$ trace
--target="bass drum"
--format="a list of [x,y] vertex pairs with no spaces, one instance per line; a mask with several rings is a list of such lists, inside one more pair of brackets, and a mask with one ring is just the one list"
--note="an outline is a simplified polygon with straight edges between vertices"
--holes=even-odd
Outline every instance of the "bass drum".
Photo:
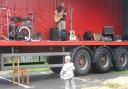
[[15,24],[9,24],[9,40],[13,40],[16,39],[16,35],[18,32],[18,26]]
[[[23,26],[24,27],[20,27],[18,30],[18,34],[20,35],[17,35],[25,39],[26,40],[30,40],[31,38],[31,33],[30,28]],[[19,37],[18,36],[18,38],[19,38]]]

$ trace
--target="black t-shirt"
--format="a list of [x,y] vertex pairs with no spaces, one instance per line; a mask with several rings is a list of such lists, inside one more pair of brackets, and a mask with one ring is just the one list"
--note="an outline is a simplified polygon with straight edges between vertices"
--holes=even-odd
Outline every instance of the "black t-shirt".
[[[66,12],[67,11],[65,7],[59,6],[58,6],[56,10],[57,10],[57,13],[61,13],[63,10],[65,14]],[[60,20],[65,20],[66,19],[66,15],[63,15],[63,18]]]

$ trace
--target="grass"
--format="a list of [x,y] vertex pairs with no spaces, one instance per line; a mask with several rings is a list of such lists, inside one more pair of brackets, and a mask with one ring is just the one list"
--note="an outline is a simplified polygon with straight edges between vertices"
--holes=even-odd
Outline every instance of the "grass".
[[[34,69],[29,69],[29,72],[46,72],[50,70],[49,68],[38,68]],[[9,70],[7,71],[0,71],[0,75],[5,75],[13,72],[11,71],[13,70]]]
[[86,87],[81,89],[111,89],[109,87],[105,86],[100,87],[98,86],[95,86],[91,87]]
[[38,68],[34,69],[29,69],[29,72],[46,72],[50,70],[49,68]]
[[[127,82],[126,81],[127,81],[127,77],[119,77],[114,79],[109,79],[104,82],[103,85],[100,86],[91,86],[91,87],[87,87],[85,86],[85,87],[83,87],[82,89],[128,89],[128,84],[126,84]],[[123,70],[123,71],[115,71],[115,70],[110,71],[111,73],[121,74],[121,75],[128,75],[128,69],[127,70]],[[125,81],[124,79],[126,79]],[[122,83],[123,80],[123,83]],[[107,82],[105,83],[105,82]],[[124,85],[123,85],[124,84]]]
[[128,75],[128,68],[127,70],[119,71],[113,71],[111,72],[121,74]]

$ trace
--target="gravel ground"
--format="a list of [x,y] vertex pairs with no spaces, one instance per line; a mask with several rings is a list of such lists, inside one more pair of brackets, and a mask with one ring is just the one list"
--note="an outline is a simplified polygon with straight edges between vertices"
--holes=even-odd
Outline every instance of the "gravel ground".
[[[59,78],[59,76],[53,73],[51,73],[51,71],[49,72],[35,72],[30,74],[30,85],[24,85],[26,86],[22,85],[14,86],[13,87],[12,82],[9,81],[12,80],[12,76],[10,72],[1,73],[0,71],[0,89],[24,89],[28,88],[35,89],[64,89],[64,82],[63,80]],[[105,80],[110,79],[116,78],[122,76],[128,76],[128,75],[122,75],[117,73],[113,73],[111,72],[109,73],[99,74],[91,73],[85,76],[75,76],[75,81],[77,88],[77,89],[81,89],[84,87],[101,86],[102,86],[102,84]],[[6,79],[3,79],[4,78]]]

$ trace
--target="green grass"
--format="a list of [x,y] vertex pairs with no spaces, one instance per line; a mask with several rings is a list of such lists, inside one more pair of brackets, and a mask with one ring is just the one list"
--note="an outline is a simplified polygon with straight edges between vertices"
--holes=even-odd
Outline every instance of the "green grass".
[[[29,69],[29,71],[30,73],[35,72],[46,72],[50,70],[49,68],[39,68],[35,69]],[[7,70],[9,71],[0,71],[0,75],[6,75],[12,73],[12,70]]]
[[128,68],[127,70],[119,71],[113,71],[111,72],[121,74],[128,75]]
[[29,69],[29,72],[45,72],[51,70],[48,68],[39,68],[35,69]]

